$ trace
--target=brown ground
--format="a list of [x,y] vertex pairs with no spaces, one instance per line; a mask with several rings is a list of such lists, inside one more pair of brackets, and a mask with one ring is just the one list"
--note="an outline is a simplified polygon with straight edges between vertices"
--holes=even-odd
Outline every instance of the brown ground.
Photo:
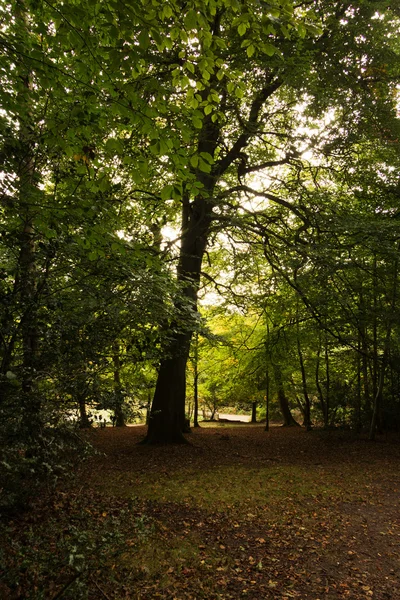
[[188,446],[156,447],[138,446],[136,442],[144,436],[144,427],[95,430],[88,435],[100,453],[88,460],[77,474],[73,484],[64,485],[36,505],[35,510],[14,520],[7,528],[7,550],[0,598],[41,598],[138,599],[221,599],[332,600],[345,599],[400,600],[400,439],[382,439],[375,443],[356,439],[347,433],[306,432],[299,429],[272,428],[268,434],[258,425],[194,430]]

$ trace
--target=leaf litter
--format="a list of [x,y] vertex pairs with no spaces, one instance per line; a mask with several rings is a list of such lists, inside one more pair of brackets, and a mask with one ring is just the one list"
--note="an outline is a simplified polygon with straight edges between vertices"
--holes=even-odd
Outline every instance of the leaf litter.
[[267,433],[259,426],[194,429],[188,446],[138,446],[145,428],[101,429],[88,432],[88,438],[99,452],[82,465],[72,480],[61,481],[55,491],[47,491],[31,509],[1,524],[0,599],[123,599],[236,599],[313,600],[360,599],[386,600],[400,598],[400,469],[400,439],[387,437],[373,444],[342,431],[324,432],[274,427]]

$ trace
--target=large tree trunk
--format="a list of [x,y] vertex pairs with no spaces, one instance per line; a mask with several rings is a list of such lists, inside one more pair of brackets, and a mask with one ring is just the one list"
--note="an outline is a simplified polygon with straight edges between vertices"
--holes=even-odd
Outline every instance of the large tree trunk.
[[[212,206],[203,195],[196,197],[191,207],[187,198],[183,204],[183,234],[178,271],[178,279],[183,285],[182,294],[184,301],[178,297],[176,304],[176,310],[181,319],[177,326],[180,330],[164,349],[165,357],[161,362],[149,422],[148,433],[144,442],[151,443],[182,443],[186,441],[182,433],[186,430],[185,415],[186,375],[186,366],[189,354],[191,338],[196,324],[193,314],[197,309],[197,292],[200,281],[202,259],[206,246],[211,218]],[[210,197],[212,193],[212,186],[210,186],[207,196]],[[185,312],[185,304],[190,307],[190,311]]]
[[160,365],[157,382],[149,419],[147,436],[144,442],[149,443],[185,443],[186,441],[183,435],[185,428],[185,407],[186,385],[186,366],[189,350],[191,333],[189,332],[176,337],[169,346],[170,357],[163,359]]

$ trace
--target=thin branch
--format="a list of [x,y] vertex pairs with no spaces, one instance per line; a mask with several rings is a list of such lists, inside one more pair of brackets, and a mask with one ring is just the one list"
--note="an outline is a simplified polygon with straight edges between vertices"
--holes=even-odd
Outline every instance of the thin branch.
[[270,81],[254,98],[250,108],[249,117],[245,125],[246,131],[241,134],[227,153],[215,166],[213,170],[213,175],[217,178],[221,176],[238,157],[242,149],[246,147],[252,137],[256,132],[259,117],[263,106],[266,101],[283,83],[281,79],[279,77],[274,81]]
[[229,189],[220,194],[219,198],[224,198],[236,192],[244,192],[256,196],[263,197],[267,199],[288,209],[301,219],[304,223],[308,224],[308,220],[306,216],[294,206],[289,202],[281,198],[269,193],[256,190],[245,185],[239,185]]

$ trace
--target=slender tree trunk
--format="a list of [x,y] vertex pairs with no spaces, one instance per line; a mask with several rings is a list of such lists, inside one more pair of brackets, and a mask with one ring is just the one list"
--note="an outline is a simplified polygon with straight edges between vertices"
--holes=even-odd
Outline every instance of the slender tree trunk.
[[146,417],[145,422],[147,426],[149,424],[151,409],[152,399],[152,395],[150,390],[148,393],[148,395],[146,409]]
[[254,401],[252,403],[252,410],[251,423],[257,423],[257,403],[258,402]]
[[325,401],[326,407],[326,420],[327,426],[329,425],[330,413],[330,400],[331,396],[330,381],[330,366],[329,357],[328,338],[326,333],[325,336],[325,349],[324,353],[325,363],[326,390],[326,397]]
[[393,325],[395,321],[396,315],[395,311],[397,299],[398,273],[400,242],[398,242],[397,247],[396,256],[394,261],[392,290],[385,338],[384,343],[384,350],[380,368],[378,384],[374,400],[374,404],[370,427],[369,438],[370,440],[374,440],[382,403],[383,391],[385,376],[390,350],[390,342]]
[[315,374],[316,388],[317,388],[324,424],[324,429],[327,429],[329,425],[329,417],[326,403],[325,399],[320,380],[320,376],[321,350],[321,334],[319,337],[319,344],[317,354]]
[[297,349],[298,353],[301,372],[302,380],[302,386],[304,401],[304,426],[307,431],[311,430],[311,418],[310,401],[308,393],[306,373],[304,363],[303,354],[301,348],[299,330],[298,322],[299,316],[297,313]]
[[361,409],[362,387],[362,381],[361,358],[361,337],[359,332],[357,350],[357,389],[356,412],[355,425],[357,433],[361,431]]
[[283,426],[297,426],[299,425],[295,420],[292,415],[290,410],[288,400],[284,390],[282,374],[280,367],[278,365],[274,365],[274,375],[277,389],[279,405],[283,419]]
[[198,380],[199,376],[198,369],[198,332],[195,333],[194,348],[194,360],[193,364],[194,370],[194,427],[196,428],[200,427],[198,420]]
[[123,401],[122,388],[120,374],[120,370],[121,366],[120,361],[120,349],[118,343],[115,343],[113,349],[114,380],[115,406],[114,410],[115,422],[115,427],[123,427],[126,425],[123,410]]
[[387,363],[387,354],[385,349],[384,355],[382,359],[381,367],[379,373],[379,378],[378,385],[374,402],[373,410],[370,427],[369,438],[372,442],[375,438],[375,435],[378,423],[378,418],[381,404],[384,384],[385,374]]
[[266,373],[266,389],[265,387],[266,395],[266,420],[265,431],[269,431],[269,416],[270,396],[270,387],[269,372],[267,368]]
[[375,252],[374,256],[373,267],[373,334],[373,349],[372,372],[372,393],[374,400],[377,396],[380,376],[379,368],[378,349],[377,313],[378,309],[378,296],[377,273],[377,258]]
[[78,405],[80,418],[79,421],[79,426],[82,428],[87,428],[91,427],[91,424],[89,418],[87,414],[85,398],[81,395],[78,399]]

